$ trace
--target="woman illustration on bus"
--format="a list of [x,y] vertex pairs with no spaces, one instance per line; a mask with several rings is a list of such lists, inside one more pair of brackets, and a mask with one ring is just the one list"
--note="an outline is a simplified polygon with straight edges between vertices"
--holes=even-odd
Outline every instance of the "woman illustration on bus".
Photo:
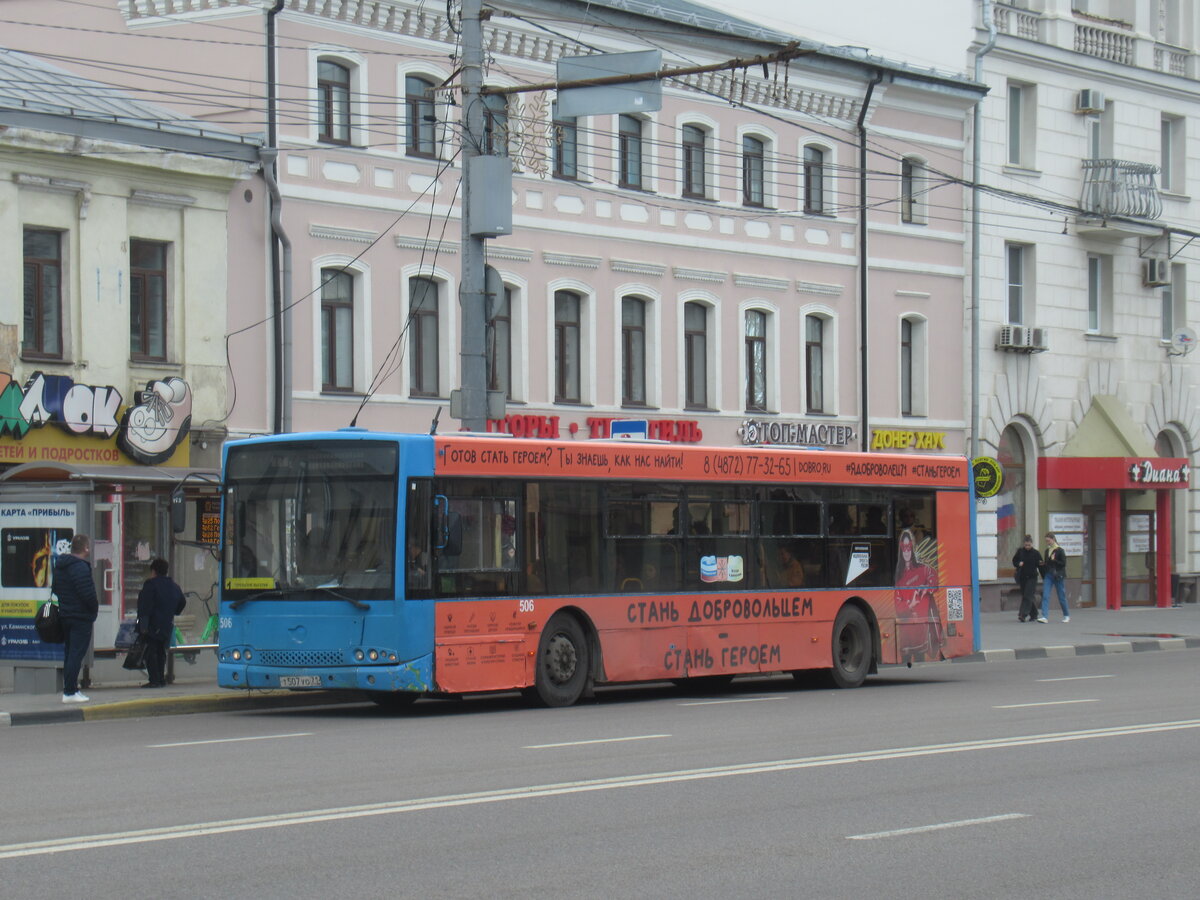
[[896,627],[898,652],[903,663],[937,658],[942,644],[942,626],[936,602],[937,573],[935,568],[918,559],[916,538],[911,528],[900,531],[898,542],[898,560],[895,584]]

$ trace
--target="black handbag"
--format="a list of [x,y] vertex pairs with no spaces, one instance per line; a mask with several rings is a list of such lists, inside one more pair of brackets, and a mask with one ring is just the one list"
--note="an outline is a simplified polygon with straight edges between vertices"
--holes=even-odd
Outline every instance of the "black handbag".
[[146,668],[145,659],[148,640],[145,635],[139,634],[130,647],[122,664],[124,669],[131,670],[140,670]]
[[53,600],[48,600],[40,606],[35,616],[35,628],[41,641],[53,644],[60,644],[65,642],[65,634],[58,604]]

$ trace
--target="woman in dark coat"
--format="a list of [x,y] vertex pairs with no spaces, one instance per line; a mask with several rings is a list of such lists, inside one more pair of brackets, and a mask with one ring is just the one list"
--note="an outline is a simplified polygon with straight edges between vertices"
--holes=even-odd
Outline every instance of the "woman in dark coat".
[[1028,621],[1033,622],[1038,618],[1037,583],[1039,570],[1043,562],[1040,552],[1034,547],[1032,536],[1027,534],[1024,538],[1022,546],[1015,553],[1013,559],[1016,580],[1022,591],[1021,604],[1018,619],[1022,622]]
[[148,639],[145,660],[150,682],[142,687],[150,688],[166,687],[165,668],[166,656],[174,629],[174,616],[182,612],[186,602],[180,587],[168,576],[169,566],[165,559],[157,558],[151,562],[151,569],[155,576],[146,581],[139,595],[137,609],[137,631]]

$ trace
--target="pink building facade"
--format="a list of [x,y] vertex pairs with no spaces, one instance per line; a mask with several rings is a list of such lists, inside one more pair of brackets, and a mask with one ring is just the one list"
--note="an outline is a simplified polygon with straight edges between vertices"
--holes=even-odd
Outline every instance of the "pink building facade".
[[[489,99],[487,152],[508,157],[512,166],[512,233],[487,241],[488,262],[503,276],[504,295],[492,298],[488,327],[489,388],[506,394],[505,413],[488,427],[524,437],[604,437],[613,419],[647,419],[651,438],[718,445],[761,442],[837,447],[966,452],[967,392],[964,176],[967,122],[984,90],[966,80],[816,46],[790,61],[667,79],[659,111],[555,120],[554,91],[536,90]],[[81,7],[90,60],[117,61],[104,80],[156,92],[155,101],[238,131],[267,132],[266,35],[269,21],[276,39],[279,220],[290,247],[291,291],[278,336],[274,330],[269,189],[261,175],[230,195],[228,272],[229,436],[343,426],[426,432],[442,407],[441,430],[458,426],[446,414],[451,391],[459,386],[460,176],[459,34],[441,9],[394,0],[336,4],[133,0],[99,10]],[[553,82],[560,57],[661,48],[666,69],[777,53],[790,39],[693,4],[522,2],[497,4],[484,29],[487,85],[505,87]],[[54,52],[41,29],[15,27],[7,40],[29,52]],[[16,2],[11,18],[38,22],[40,3]],[[119,64],[137,47],[137,66]]]

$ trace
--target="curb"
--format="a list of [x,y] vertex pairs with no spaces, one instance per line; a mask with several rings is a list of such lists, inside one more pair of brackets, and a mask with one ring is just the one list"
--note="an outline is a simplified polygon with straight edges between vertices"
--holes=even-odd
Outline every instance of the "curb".
[[163,698],[152,698],[104,703],[66,709],[23,712],[0,712],[0,726],[55,724],[188,714],[221,711],[234,711],[310,707],[367,702],[360,693],[347,691],[298,692],[286,691],[261,691],[234,693],[234,692]]
[[1200,649],[1200,637],[1191,638],[1167,638],[1135,641],[1125,640],[1091,644],[1030,647],[1015,649],[998,649],[984,650],[952,660],[953,663],[991,662],[1024,659],[1039,659],[1155,651],[1167,651],[1189,649]]

